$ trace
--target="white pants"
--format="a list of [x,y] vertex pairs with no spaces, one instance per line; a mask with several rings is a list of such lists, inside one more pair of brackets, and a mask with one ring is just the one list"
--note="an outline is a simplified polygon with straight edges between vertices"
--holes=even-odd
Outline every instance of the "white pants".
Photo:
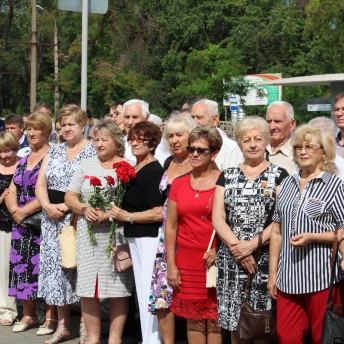
[[8,297],[9,281],[9,274],[10,254],[11,236],[11,232],[0,231],[0,319],[5,314],[11,315],[13,319],[17,319],[16,297]]
[[136,288],[140,314],[142,337],[142,344],[159,344],[163,343],[158,322],[156,315],[152,315],[148,310],[149,298],[153,267],[156,255],[157,245],[158,247],[159,234],[157,237],[127,238],[129,244],[133,265]]

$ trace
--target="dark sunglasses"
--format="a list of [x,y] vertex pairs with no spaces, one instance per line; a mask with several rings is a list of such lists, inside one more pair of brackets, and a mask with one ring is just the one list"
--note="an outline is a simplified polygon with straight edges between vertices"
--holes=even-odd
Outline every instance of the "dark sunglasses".
[[186,147],[187,152],[190,154],[194,154],[195,151],[197,151],[197,154],[200,155],[205,155],[207,151],[211,151],[211,149],[209,148],[198,148],[187,146],[189,147]]

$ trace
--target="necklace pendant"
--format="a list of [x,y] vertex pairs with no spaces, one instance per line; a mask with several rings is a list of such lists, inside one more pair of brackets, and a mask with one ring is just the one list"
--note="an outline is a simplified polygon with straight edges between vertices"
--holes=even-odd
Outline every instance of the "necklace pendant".
[[268,197],[270,196],[270,192],[266,189],[264,189],[263,192],[264,195]]
[[196,192],[195,198],[198,198],[199,196],[198,192],[197,194]]

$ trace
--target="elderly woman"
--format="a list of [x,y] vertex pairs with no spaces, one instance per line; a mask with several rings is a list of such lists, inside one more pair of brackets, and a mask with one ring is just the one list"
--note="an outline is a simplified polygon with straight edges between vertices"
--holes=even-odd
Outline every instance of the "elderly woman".
[[114,102],[110,108],[109,117],[109,118],[117,124],[121,130],[124,136],[126,133],[124,129],[124,125],[123,106],[124,102],[115,102],[115,104]]
[[17,153],[20,147],[19,142],[15,135],[9,132],[1,132],[0,135],[0,252],[1,256],[0,263],[0,313],[1,325],[7,326],[11,326],[17,317],[16,298],[8,296],[9,272],[9,263],[8,259],[10,253],[12,226],[13,219],[6,206],[5,200],[9,192],[9,187],[16,169],[18,161]]
[[189,115],[175,115],[171,117],[166,126],[163,134],[165,141],[167,141],[173,154],[165,160],[164,169],[164,173],[159,186],[164,198],[163,213],[163,221],[162,232],[160,236],[153,271],[151,286],[149,309],[153,314],[156,312],[163,338],[165,344],[169,344],[174,343],[175,329],[174,315],[170,310],[173,290],[167,281],[167,268],[166,251],[164,235],[165,230],[167,213],[167,197],[173,180],[182,175],[190,171],[192,168],[189,162],[189,154],[187,151],[189,132],[198,125]]
[[[9,188],[9,192],[5,199],[6,205],[13,218],[11,249],[10,260],[9,295],[22,300],[23,308],[23,318],[13,328],[13,332],[21,332],[37,326],[36,306],[37,292],[39,281],[38,275],[39,271],[40,253],[40,233],[32,228],[23,226],[23,221],[28,217],[41,210],[41,206],[36,198],[35,193],[36,183],[43,159],[49,148],[48,142],[49,136],[52,130],[52,123],[49,115],[42,113],[36,113],[28,116],[26,123],[27,138],[31,149],[31,153],[20,160],[15,171],[14,176]],[[54,317],[54,312],[51,307],[47,307],[47,318]]]
[[222,145],[222,138],[216,128],[209,126],[199,126],[190,131],[187,150],[189,154],[189,161],[192,171],[174,180],[168,198],[168,204],[166,226],[167,279],[170,286],[174,289],[171,307],[171,311],[176,315],[187,319],[187,327],[188,343],[193,344],[207,343],[216,344],[222,343],[221,329],[218,325],[218,317],[216,303],[216,288],[206,288],[206,269],[211,267],[215,262],[215,244],[210,251],[206,253],[213,230],[212,221],[212,208],[215,190],[215,185],[220,173],[214,161]]
[[85,111],[76,105],[67,105],[60,110],[59,117],[59,122],[62,128],[61,132],[66,142],[53,147],[48,153],[44,159],[37,183],[36,192],[37,198],[43,209],[41,241],[41,254],[38,295],[44,299],[48,305],[57,305],[58,323],[56,330],[53,322],[47,318],[41,333],[54,335],[44,344],[55,344],[70,338],[71,330],[69,325],[70,315],[70,304],[80,300],[76,294],[76,270],[62,268],[58,235],[62,228],[70,224],[70,212],[64,201],[64,197],[74,173],[82,161],[96,155],[94,144],[84,139],[84,132],[87,119]]
[[126,191],[123,202],[123,209],[119,209],[116,205],[112,209],[111,216],[115,219],[124,222],[124,234],[128,241],[132,258],[137,295],[139,306],[143,344],[153,344],[162,343],[157,318],[148,313],[148,305],[151,281],[151,273],[156,255],[162,218],[162,207],[163,201],[161,193],[159,189],[159,184],[163,174],[163,169],[160,164],[154,157],[155,150],[161,139],[161,132],[155,124],[146,121],[135,124],[129,131],[127,139],[131,147],[132,153],[136,158],[137,162],[135,166],[137,177],[131,181]]
[[[77,293],[81,298],[82,311],[87,331],[87,343],[100,343],[101,335],[101,319],[100,298],[110,298],[110,330],[109,343],[120,343],[128,311],[128,297],[132,294],[134,280],[132,268],[121,272],[114,271],[113,259],[106,257],[105,252],[108,243],[109,233],[111,225],[110,218],[111,211],[95,210],[90,206],[80,202],[79,197],[86,201],[95,191],[87,176],[95,176],[101,180],[103,186],[107,185],[106,177],[110,176],[114,179],[118,178],[112,164],[123,160],[124,150],[124,144],[122,132],[116,124],[110,121],[106,121],[95,126],[94,132],[95,144],[98,155],[81,163],[73,178],[65,197],[66,205],[70,207],[73,212],[80,215],[77,226],[77,264],[78,268]],[[127,242],[123,235],[123,227],[121,223],[117,228],[115,234],[115,245],[118,246]],[[94,224],[96,243],[92,244],[88,233],[87,222]]]
[[[238,166],[229,168],[223,171],[217,183],[213,211],[213,225],[222,241],[217,254],[217,295],[219,318],[219,323],[222,328],[230,331],[232,344],[251,342],[239,339],[236,331],[244,294],[245,285],[249,274],[254,274],[252,279],[248,302],[258,311],[271,309],[271,299],[266,287],[268,272],[269,258],[268,245],[270,238],[272,216],[275,203],[276,189],[288,174],[284,169],[268,162],[264,158],[265,149],[270,139],[269,127],[265,120],[259,117],[245,117],[236,127],[235,138],[244,156],[244,162]],[[252,257],[258,245],[258,232],[263,232],[263,246],[256,260]]]
[[[291,140],[291,144],[294,150],[294,160],[299,168],[295,173],[284,180],[281,186],[273,219],[273,226],[270,245],[270,264],[268,288],[272,297],[277,300],[277,331],[279,342],[283,344],[290,343],[303,343],[310,326],[313,344],[321,344],[322,323],[325,312],[330,281],[330,265],[332,246],[335,231],[340,229],[339,238],[344,227],[343,197],[344,191],[344,183],[335,175],[337,169],[334,163],[336,152],[334,139],[328,130],[305,125],[298,128]],[[333,303],[344,303],[344,293],[343,282],[339,283],[338,269],[339,260],[336,264],[334,294]]]

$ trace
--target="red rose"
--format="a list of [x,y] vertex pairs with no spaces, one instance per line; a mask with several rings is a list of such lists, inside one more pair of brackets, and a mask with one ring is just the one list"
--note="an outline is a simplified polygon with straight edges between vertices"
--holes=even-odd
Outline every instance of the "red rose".
[[92,176],[90,178],[90,185],[97,186],[102,186],[101,180],[96,177]]
[[130,182],[130,178],[131,179],[136,177],[136,173],[133,167],[128,163],[124,161],[122,161],[114,164],[113,166],[116,170],[117,175],[119,179],[126,183],[126,184]]
[[106,179],[106,180],[109,185],[114,185],[115,183],[115,181],[113,177],[112,176],[108,176],[104,178]]

